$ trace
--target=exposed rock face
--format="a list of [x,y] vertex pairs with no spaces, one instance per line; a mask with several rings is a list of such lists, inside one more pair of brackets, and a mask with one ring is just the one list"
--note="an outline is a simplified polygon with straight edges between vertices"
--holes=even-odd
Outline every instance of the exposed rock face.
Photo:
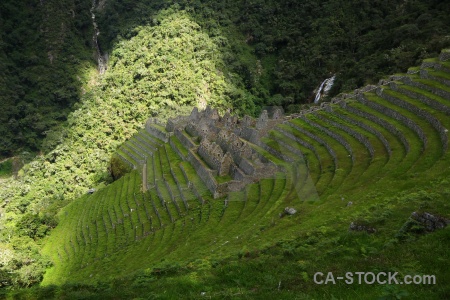
[[366,225],[358,224],[354,222],[351,222],[350,227],[349,225],[349,230],[352,231],[366,231],[368,233],[375,233],[376,231],[376,229],[372,227]]
[[286,207],[283,212],[279,214],[279,217],[282,218],[286,216],[287,215],[293,215],[297,213],[297,210],[294,208],[290,207]]
[[429,213],[426,212],[422,213],[414,212],[411,214],[411,218],[419,223],[424,226],[426,231],[431,232],[432,232],[438,229],[442,229],[446,227],[449,223],[450,225],[450,220],[448,220],[442,217],[433,215]]

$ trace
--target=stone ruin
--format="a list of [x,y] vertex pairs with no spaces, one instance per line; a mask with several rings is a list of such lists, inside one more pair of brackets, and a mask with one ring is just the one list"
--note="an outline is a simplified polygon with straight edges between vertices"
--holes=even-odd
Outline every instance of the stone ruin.
[[[277,170],[277,166],[255,151],[252,145],[261,145],[260,139],[278,124],[284,121],[282,109],[275,109],[271,114],[271,118],[265,109],[257,120],[247,115],[240,119],[227,112],[221,117],[217,110],[208,106],[202,111],[195,107],[189,116],[181,116],[167,120],[165,128],[169,136],[175,135],[188,151],[188,155],[183,157],[181,151],[177,151],[181,156],[192,164],[200,177],[215,197],[220,197],[231,191],[239,190],[249,183],[256,182],[260,179],[271,177]],[[223,177],[219,184],[217,177]]]

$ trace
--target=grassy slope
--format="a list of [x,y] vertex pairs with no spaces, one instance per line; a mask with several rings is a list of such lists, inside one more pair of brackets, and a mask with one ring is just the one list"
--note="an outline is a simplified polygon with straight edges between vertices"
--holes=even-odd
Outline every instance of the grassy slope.
[[[289,164],[284,172],[279,179],[265,179],[259,185],[250,185],[245,192],[230,194],[227,209],[223,210],[223,199],[210,200],[203,206],[190,207],[187,218],[180,218],[145,237],[136,239],[129,223],[122,233],[128,238],[119,251],[108,252],[108,257],[95,256],[100,252],[85,247],[81,269],[75,249],[71,252],[70,239],[60,237],[73,230],[69,219],[74,206],[84,207],[93,201],[85,197],[76,201],[61,212],[61,223],[49,239],[44,252],[53,254],[55,267],[49,270],[44,281],[45,288],[35,293],[48,292],[71,296],[81,292],[94,297],[115,297],[158,296],[162,298],[197,297],[203,292],[214,298],[249,298],[258,297],[283,298],[295,296],[302,298],[335,298],[342,299],[410,296],[440,299],[448,297],[450,292],[446,283],[450,278],[445,263],[450,258],[447,249],[450,232],[448,228],[428,235],[422,235],[404,231],[404,225],[413,211],[424,211],[450,218],[448,178],[450,174],[448,152],[442,153],[439,137],[428,124],[416,116],[369,93],[367,98],[406,115],[426,129],[428,141],[424,150],[420,151],[423,145],[417,135],[398,121],[384,116],[358,103],[350,103],[351,106],[377,115],[397,126],[406,137],[411,148],[408,154],[395,144],[395,136],[377,127],[396,147],[388,160],[385,151],[376,151],[372,160],[367,164],[367,149],[352,136],[330,125],[329,120],[350,125],[325,113],[320,117],[307,116],[309,120],[337,132],[347,140],[356,158],[343,180],[338,176],[326,179],[331,188],[317,188],[321,199],[314,201],[302,198],[307,187],[296,191],[299,176]],[[333,272],[337,277],[349,271],[399,272],[399,276],[433,274],[437,277],[437,286],[415,285],[382,286],[356,285],[349,286],[340,281],[335,285],[320,286],[311,281],[315,272]],[[322,131],[310,127],[311,132],[325,140],[334,148],[340,162],[349,155],[346,149]],[[440,120],[446,128],[450,127],[449,117],[414,100],[403,98],[411,103],[427,110]],[[376,227],[376,234],[349,232],[348,227],[351,221]],[[268,145],[289,156],[295,155],[276,142],[283,137],[277,133],[266,140]],[[288,205],[298,208],[298,214],[280,219],[278,215]],[[124,186],[140,186],[127,181],[130,177],[139,178],[134,171],[105,190],[127,182]],[[66,248],[68,259],[57,260],[54,247]],[[171,164],[177,164],[178,159],[169,147],[164,147]],[[123,206],[131,194],[123,191],[116,198]],[[257,151],[283,166],[281,161],[255,145]],[[87,220],[90,225],[99,215],[91,212]],[[157,168],[158,175],[169,176],[166,165],[165,171]],[[52,290],[48,284],[65,284]],[[104,242],[100,241],[88,247],[100,247]],[[70,283],[86,283],[77,289]],[[159,150],[158,161],[166,160]],[[315,157],[310,155],[308,159],[311,165]],[[298,125],[306,121],[293,120]],[[95,199],[102,198],[101,190]],[[97,289],[90,284],[97,282]],[[129,222],[137,222],[131,216]],[[362,130],[356,125],[353,130]],[[320,175],[316,183],[320,186]],[[345,114],[341,108],[336,110]]]

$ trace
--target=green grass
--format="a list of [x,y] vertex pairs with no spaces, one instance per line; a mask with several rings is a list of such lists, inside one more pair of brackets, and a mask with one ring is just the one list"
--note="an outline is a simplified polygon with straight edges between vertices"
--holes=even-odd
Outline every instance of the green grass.
[[434,129],[427,121],[420,118],[413,113],[381,99],[374,95],[369,95],[370,99],[376,102],[383,103],[383,105],[399,112],[403,115],[409,118],[418,124],[424,131],[427,138],[427,144],[421,156],[425,156],[430,159],[424,160],[420,160],[414,165],[414,169],[425,170],[433,164],[435,159],[441,155],[442,149],[437,132]]
[[[43,285],[49,288],[48,284],[85,283],[85,293],[94,293],[90,282],[96,282],[99,297],[111,298],[120,295],[128,298],[161,295],[165,298],[197,298],[202,295],[213,298],[253,298],[282,299],[298,297],[308,299],[336,298],[341,299],[377,299],[383,296],[398,297],[407,293],[413,298],[446,298],[450,292],[448,285],[422,286],[345,285],[340,282],[334,285],[316,285],[312,279],[315,272],[332,272],[339,276],[349,271],[382,272],[397,271],[402,274],[436,274],[440,283],[450,279],[445,263],[450,257],[447,250],[450,233],[448,228],[427,234],[408,233],[402,229],[413,211],[425,211],[450,219],[449,190],[449,152],[442,152],[442,143],[434,127],[418,115],[370,93],[365,93],[368,100],[391,109],[416,122],[428,136],[425,150],[417,134],[403,123],[359,102],[350,101],[347,105],[384,120],[399,130],[411,146],[408,153],[398,136],[377,123],[352,113],[344,108],[333,106],[333,113],[322,112],[306,115],[306,119],[294,119],[276,129],[263,139],[264,148],[250,143],[255,154],[277,164],[278,170],[273,177],[262,179],[219,199],[214,199],[189,162],[183,160],[176,152],[188,153],[178,140],[172,138],[173,147],[167,143],[155,145],[158,149],[147,163],[148,182],[157,186],[142,194],[139,170],[135,170],[91,196],[84,196],[60,211],[60,223],[46,242],[43,252],[50,256],[55,265],[47,271]],[[448,115],[421,102],[385,88],[385,92],[421,109],[438,119],[446,128],[450,127]],[[358,222],[376,228],[376,233],[354,232],[348,230],[350,222]],[[389,155],[379,136],[359,126],[357,122],[362,122],[383,136],[393,152]],[[366,146],[348,130],[357,132],[366,137],[375,150],[372,158]],[[446,100],[417,88],[405,87],[444,104]],[[296,215],[279,217],[286,207],[295,207]],[[327,133],[325,128],[341,136],[349,148]],[[75,290],[69,286],[61,290],[71,294]],[[222,183],[231,179],[225,176],[216,180]],[[337,127],[333,122],[345,126],[347,130]],[[282,158],[289,158],[294,162],[286,162]],[[292,137],[306,142],[301,144]],[[321,139],[330,146],[325,148]],[[182,203],[183,196],[189,204]]]
[[[389,159],[389,156],[384,145],[383,145],[375,135],[363,129],[356,125],[342,120],[331,114],[319,113],[326,120],[330,120],[334,122],[342,125],[360,134],[364,137],[367,138],[374,151],[374,155],[368,162],[367,168],[363,172],[360,179],[369,182],[376,176],[380,176],[380,172],[384,167]],[[369,159],[368,149],[360,141],[353,138],[348,137],[353,143],[357,153],[364,153],[364,151],[361,147],[365,148],[367,152],[366,155]],[[348,136],[349,134],[341,130],[342,135]],[[357,161],[362,161],[361,158]]]
[[[335,170],[333,176],[333,182],[329,185],[316,186],[317,190],[323,199],[324,198],[331,193],[340,188],[346,177],[350,175],[353,171],[353,163],[349,153],[342,144],[333,138],[318,129],[313,127],[303,120],[299,119],[291,121],[298,128],[302,128],[307,130],[323,140],[325,142],[331,147],[337,156],[338,166]],[[294,131],[295,135],[297,133]]]
[[178,138],[174,135],[170,137],[171,143],[173,143],[175,146],[180,152],[184,157],[187,157],[188,153],[188,151],[182,144]]

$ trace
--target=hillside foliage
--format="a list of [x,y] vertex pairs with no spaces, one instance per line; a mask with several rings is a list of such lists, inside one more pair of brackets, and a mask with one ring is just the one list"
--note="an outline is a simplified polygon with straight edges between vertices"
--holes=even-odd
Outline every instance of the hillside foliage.
[[332,0],[320,2],[284,0],[280,1],[214,1],[162,0],[150,1],[108,0],[94,10],[100,30],[99,40],[102,51],[109,56],[107,72],[101,77],[96,70],[92,40],[91,0],[48,0],[27,4],[8,0],[0,2],[0,126],[0,157],[19,155],[25,165],[16,178],[0,179],[0,201],[5,204],[0,210],[0,287],[29,287],[40,282],[50,261],[41,254],[42,241],[58,223],[57,212],[92,187],[101,187],[113,182],[108,166],[112,152],[138,130],[149,116],[165,118],[189,111],[192,106],[213,105],[223,111],[230,109],[236,114],[258,115],[264,105],[281,105],[292,112],[311,99],[312,91],[325,78],[334,73],[338,74],[333,94],[375,82],[385,74],[403,71],[423,58],[437,55],[439,50],[449,45],[449,3],[444,1],[419,1],[363,2]]

